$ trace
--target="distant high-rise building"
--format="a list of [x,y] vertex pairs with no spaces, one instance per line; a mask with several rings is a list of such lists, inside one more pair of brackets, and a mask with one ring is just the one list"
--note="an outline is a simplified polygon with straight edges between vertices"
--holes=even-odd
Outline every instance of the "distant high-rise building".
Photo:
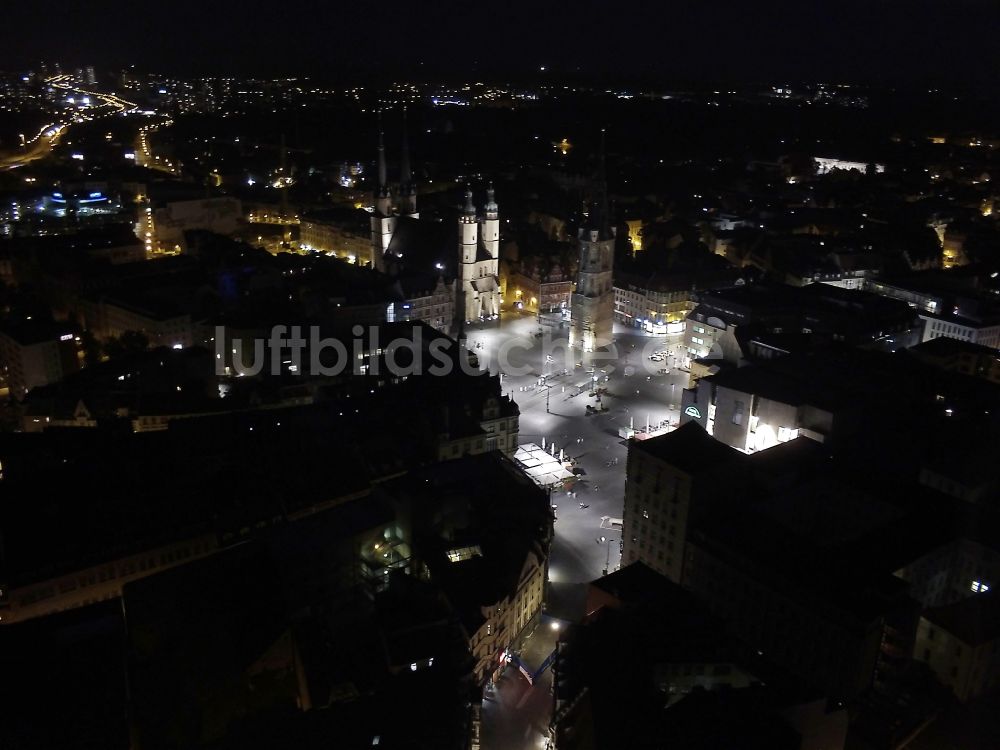
[[87,66],[85,70],[85,80],[88,85],[97,85],[97,79],[95,70],[93,66]]

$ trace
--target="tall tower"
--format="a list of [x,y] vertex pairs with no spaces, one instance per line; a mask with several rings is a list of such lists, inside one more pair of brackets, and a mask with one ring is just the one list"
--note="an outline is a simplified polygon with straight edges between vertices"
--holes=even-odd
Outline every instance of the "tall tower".
[[[495,200],[495,192],[491,182],[487,190],[487,200],[484,210],[484,217],[481,223],[480,234],[484,245],[491,259],[496,263],[499,256],[499,208]],[[498,266],[494,264],[493,271],[494,276],[498,271]]]
[[371,220],[372,246],[372,260],[371,267],[378,270],[385,270],[384,256],[387,250],[393,234],[395,230],[396,218],[393,214],[391,194],[388,184],[384,142],[384,138],[381,125],[381,117],[379,117],[378,158],[377,157],[378,185],[375,196],[375,205]]
[[478,247],[478,223],[471,189],[467,185],[465,195],[465,204],[459,219],[459,282],[457,286],[459,298],[456,302],[456,315],[462,316],[460,323],[478,320],[480,315],[478,295],[473,285],[477,273],[476,262]]
[[419,219],[416,203],[416,189],[412,178],[409,147],[408,133],[407,112],[404,104],[403,117],[402,152],[401,151],[399,196],[399,214]]
[[600,171],[595,199],[588,213],[587,222],[578,229],[579,261],[576,289],[571,297],[570,346],[590,353],[612,343],[614,302],[613,281],[613,268],[615,237],[615,229],[611,224],[608,206],[604,149],[604,131],[602,130],[600,161]]
[[488,194],[488,198],[482,219],[478,217],[471,190],[467,187],[465,195],[465,204],[459,220],[459,278],[457,287],[456,314],[460,319],[458,323],[471,322],[499,317],[500,307],[498,268],[499,242],[499,212],[491,185]]

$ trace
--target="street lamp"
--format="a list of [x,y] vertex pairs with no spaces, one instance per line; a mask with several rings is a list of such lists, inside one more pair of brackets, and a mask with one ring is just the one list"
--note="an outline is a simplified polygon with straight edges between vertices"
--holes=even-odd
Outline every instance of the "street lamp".
[[545,384],[540,386],[541,387],[545,388],[546,396],[546,412],[550,414],[550,393],[553,386],[550,384]]
[[607,547],[606,564],[603,570],[602,575],[607,575],[610,567],[610,555],[611,543],[616,540],[606,537],[602,535],[596,541],[600,544],[606,543]]

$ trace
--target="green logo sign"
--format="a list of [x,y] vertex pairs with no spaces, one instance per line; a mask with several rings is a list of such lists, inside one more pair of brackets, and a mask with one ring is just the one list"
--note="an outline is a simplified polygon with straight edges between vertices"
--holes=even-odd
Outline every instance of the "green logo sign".
[[698,408],[693,405],[689,405],[684,411],[685,415],[692,417],[696,419],[701,419],[702,415]]

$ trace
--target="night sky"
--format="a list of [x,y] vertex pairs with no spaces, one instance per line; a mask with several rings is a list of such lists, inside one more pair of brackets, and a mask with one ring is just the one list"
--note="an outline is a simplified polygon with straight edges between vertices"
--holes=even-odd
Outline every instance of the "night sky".
[[751,0],[716,2],[701,0],[565,0],[561,3],[500,0],[325,1],[285,0],[268,4],[212,0],[156,2],[97,0],[85,3],[60,0],[54,3],[17,2],[4,7],[0,70],[37,66],[41,58],[116,69],[132,63],[140,69],[187,74],[289,74],[348,79],[366,73],[452,75],[457,79],[527,73],[545,65],[551,77],[569,73],[696,82],[842,81],[899,84],[982,84],[994,80],[1000,60],[996,31],[1000,26],[1000,4],[994,0],[841,0]]

